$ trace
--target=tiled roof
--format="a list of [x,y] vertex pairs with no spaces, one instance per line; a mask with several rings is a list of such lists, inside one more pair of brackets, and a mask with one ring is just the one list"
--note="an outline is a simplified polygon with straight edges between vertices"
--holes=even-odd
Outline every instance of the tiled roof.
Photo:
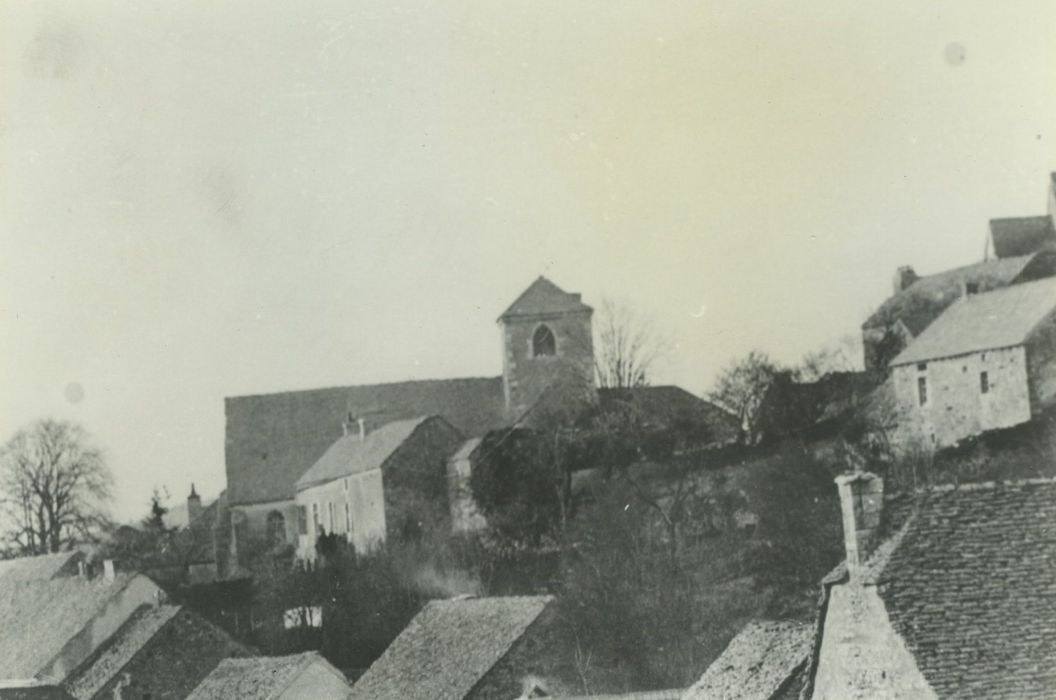
[[85,557],[82,552],[75,551],[69,551],[52,554],[17,558],[5,560],[0,560],[0,586],[15,581],[47,580],[64,575],[72,575],[77,573],[77,562]]
[[369,433],[361,440],[357,431],[339,438],[323,455],[297,482],[296,487],[300,489],[347,476],[380,468],[391,455],[409,439],[426,421],[438,421],[446,423],[442,417],[430,416],[389,423]]
[[670,690],[636,691],[627,693],[581,696],[555,696],[552,700],[680,700],[685,692],[683,689],[672,689]]
[[738,433],[736,416],[715,404],[700,398],[677,386],[651,386],[626,389],[599,388],[599,398],[603,408],[626,400],[641,413],[646,422],[652,422],[662,426],[679,426],[696,429],[706,442],[720,443],[735,439]]
[[963,295],[964,283],[977,283],[981,292],[1006,286],[1013,283],[1032,260],[1032,255],[1020,256],[991,260],[922,277],[900,292],[887,299],[863,324],[863,328],[876,328],[883,327],[901,320],[915,337],[946,309],[951,304]]
[[144,606],[138,610],[106,644],[102,649],[68,678],[64,685],[71,695],[80,700],[90,700],[112,679],[155,634],[179,612],[180,606],[160,605],[158,606]]
[[952,305],[891,362],[892,366],[906,364],[1023,344],[1036,326],[1056,308],[1056,278],[1048,278],[967,297]]
[[343,433],[342,424],[348,416],[365,418],[369,430],[389,422],[427,415],[440,415],[467,436],[480,436],[504,424],[504,396],[501,377],[416,381],[388,384],[340,387],[230,398],[226,399],[226,465],[229,503],[233,505],[291,499],[295,496],[295,483]]
[[8,686],[0,685],[0,700],[72,700],[70,695],[60,686],[52,685],[34,685]]
[[42,672],[76,634],[97,618],[117,596],[139,576],[135,574],[118,574],[115,580],[109,583],[100,578],[88,581],[77,576],[31,581],[0,583],[0,678],[31,678]]
[[709,700],[723,698],[742,700],[769,700],[795,682],[798,670],[807,662],[813,639],[813,626],[791,621],[758,621],[747,624],[733,639],[722,654],[710,665],[701,678],[682,696],[682,700]]
[[[1014,483],[988,483],[939,488],[884,503],[886,520],[891,515],[888,531],[894,533],[867,561],[867,580],[876,584],[894,628],[904,640],[926,680],[940,698],[974,698],[1030,700],[1052,697],[1056,684],[1056,542],[1056,480],[1033,480]],[[843,577],[840,569],[832,576]]]
[[550,596],[452,599],[428,603],[357,682],[353,687],[350,700],[461,700],[512,647],[552,600]]
[[500,317],[501,320],[513,317],[555,314],[561,314],[580,311],[591,312],[592,308],[581,301],[581,295],[577,293],[566,293],[545,277],[540,276],[514,301]]
[[314,664],[321,664],[343,678],[341,674],[316,652],[304,653],[279,657],[258,657],[223,660],[194,690],[185,700],[271,700],[278,697],[305,669]]
[[994,254],[1000,258],[1004,258],[1031,254],[1043,248],[1056,246],[1056,231],[1053,227],[1052,219],[1047,215],[1037,216],[994,219],[990,221],[991,238]]

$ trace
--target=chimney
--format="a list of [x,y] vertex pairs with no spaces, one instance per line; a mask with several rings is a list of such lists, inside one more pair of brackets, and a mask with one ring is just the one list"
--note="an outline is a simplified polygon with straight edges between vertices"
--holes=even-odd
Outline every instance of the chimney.
[[907,288],[920,278],[915,272],[912,266],[905,265],[897,268],[894,279],[894,293],[896,294]]
[[78,572],[78,576],[83,579],[88,579],[87,563],[82,559],[77,562]]
[[880,527],[883,504],[883,479],[867,471],[841,475],[836,478],[841,505],[847,570],[852,582],[860,577],[862,567],[876,546]]
[[188,527],[192,525],[200,518],[202,512],[202,507],[201,500],[195,489],[194,483],[192,481],[190,493],[187,499]]
[[103,576],[104,582],[109,584],[115,582],[115,574],[114,561],[110,559],[103,560],[104,572]]
[[364,442],[366,434],[365,421],[362,417],[357,419],[359,431],[359,438],[360,442]]

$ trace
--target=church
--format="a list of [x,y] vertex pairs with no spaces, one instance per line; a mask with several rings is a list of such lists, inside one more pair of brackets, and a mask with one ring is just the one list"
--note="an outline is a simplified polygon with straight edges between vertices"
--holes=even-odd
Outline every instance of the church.
[[[430,449],[445,451],[434,458],[441,464],[490,431],[524,423],[549,395],[580,386],[597,398],[591,309],[577,293],[566,292],[541,275],[497,319],[502,341],[502,375],[336,387],[225,398],[225,461],[227,488],[224,498],[230,517],[228,523],[218,523],[216,535],[231,562],[252,542],[289,543],[304,549],[306,537],[319,532],[346,532],[352,543],[356,504],[349,495],[342,504],[327,503],[322,512],[297,502],[298,485],[322,483],[313,476],[333,469],[335,455],[355,453],[355,443],[387,445],[384,449],[395,452],[392,435],[411,437],[417,424],[429,416],[442,426],[443,438]],[[699,416],[702,422],[732,430],[729,416],[715,406],[675,387],[645,387],[633,390],[654,410]],[[377,468],[388,453],[373,456]]]

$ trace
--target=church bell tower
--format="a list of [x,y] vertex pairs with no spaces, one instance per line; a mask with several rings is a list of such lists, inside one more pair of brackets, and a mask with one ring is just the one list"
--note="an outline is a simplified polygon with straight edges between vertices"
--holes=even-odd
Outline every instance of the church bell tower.
[[510,422],[519,421],[542,402],[552,397],[557,398],[570,392],[588,393],[593,397],[595,382],[592,325],[593,309],[582,302],[580,293],[567,293],[540,275],[498,319],[503,345],[503,380],[507,417]]

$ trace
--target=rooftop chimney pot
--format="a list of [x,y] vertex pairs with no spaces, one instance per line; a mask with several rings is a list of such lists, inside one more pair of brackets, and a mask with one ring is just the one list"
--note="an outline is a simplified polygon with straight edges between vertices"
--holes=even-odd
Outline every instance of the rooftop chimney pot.
[[362,417],[357,419],[359,431],[359,436],[360,442],[366,441],[365,440],[366,431],[365,426],[365,421]]

